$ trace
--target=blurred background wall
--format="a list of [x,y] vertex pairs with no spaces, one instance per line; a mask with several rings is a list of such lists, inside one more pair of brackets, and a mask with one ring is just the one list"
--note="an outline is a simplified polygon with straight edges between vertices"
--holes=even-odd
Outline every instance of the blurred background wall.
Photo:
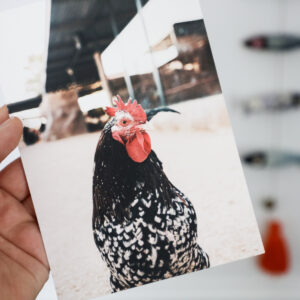
[[[299,142],[297,129],[299,122],[299,109],[269,111],[248,115],[242,112],[241,106],[244,102],[258,95],[274,95],[272,96],[294,93],[299,91],[299,82],[300,52],[296,50],[284,52],[272,51],[259,51],[246,48],[242,43],[249,37],[261,34],[294,34],[299,36],[300,22],[296,15],[300,8],[299,1],[276,1],[271,0],[257,1],[234,0],[226,1],[209,1],[203,0],[201,4],[220,81],[226,101],[240,154],[251,149],[260,149],[299,152]],[[263,273],[255,266],[256,261],[252,259],[226,267],[228,272],[236,277],[236,282],[227,294],[228,298],[235,298],[234,295],[238,290],[242,291],[238,299],[300,299],[300,292],[297,286],[300,278],[300,240],[298,230],[300,223],[298,216],[299,204],[297,200],[300,191],[298,183],[299,169],[296,165],[273,168],[254,168],[244,165],[244,170],[255,211],[262,235],[266,235],[266,226],[269,220],[275,218],[281,222],[290,251],[291,259],[291,268],[287,274],[280,276],[273,276]],[[277,207],[271,212],[264,208],[264,199],[272,197]],[[233,271],[237,264],[244,265],[243,271],[237,272]],[[222,271],[214,270],[216,275]]]

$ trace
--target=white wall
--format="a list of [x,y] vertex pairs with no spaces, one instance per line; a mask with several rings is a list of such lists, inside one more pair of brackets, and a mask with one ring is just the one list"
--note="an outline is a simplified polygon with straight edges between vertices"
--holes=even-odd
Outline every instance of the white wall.
[[[300,141],[298,134],[300,111],[296,110],[277,114],[264,114],[249,116],[243,115],[237,106],[237,101],[242,101],[250,96],[262,93],[299,91],[300,54],[299,50],[286,53],[280,53],[260,52],[247,49],[242,46],[241,41],[250,36],[261,33],[268,33],[289,32],[300,36],[300,21],[298,16],[300,9],[300,1],[292,0],[287,1],[265,0],[229,0],[225,1],[211,0],[201,0],[202,8],[213,52],[232,123],[238,146],[241,151],[253,148],[278,148],[299,151],[300,147]],[[270,216],[263,209],[261,203],[261,197],[270,195],[276,198],[278,202],[278,209],[275,214],[282,221],[292,254],[292,268],[289,275],[269,282],[260,287],[262,295],[271,296],[280,284],[280,291],[288,290],[290,295],[299,298],[300,292],[295,288],[300,278],[300,238],[298,232],[300,221],[297,213],[300,209],[300,204],[298,200],[300,192],[299,181],[299,169],[291,168],[276,170],[254,170],[245,166],[244,170],[258,220],[263,231],[265,222]],[[241,278],[251,286],[248,276],[244,273],[238,273],[234,275]],[[258,282],[268,277],[258,274],[253,280]],[[287,293],[283,299],[288,299]]]
[[[300,225],[300,221],[298,213],[300,209],[299,194],[300,196],[300,187],[299,183],[300,169],[295,167],[280,171],[279,174],[278,196],[280,197],[281,211],[281,215],[285,222],[287,232],[290,239],[290,246],[292,254],[293,264],[293,272],[297,274],[297,278],[300,279],[300,236],[299,231]],[[300,149],[299,127],[300,123],[300,109],[294,110],[281,115],[280,124],[280,148],[294,151],[299,153]],[[298,50],[286,53],[283,57],[284,61],[283,80],[283,89],[285,92],[300,91],[300,51]],[[288,0],[285,7],[284,26],[286,32],[300,36],[300,21],[299,17],[300,7],[300,1],[294,0]]]

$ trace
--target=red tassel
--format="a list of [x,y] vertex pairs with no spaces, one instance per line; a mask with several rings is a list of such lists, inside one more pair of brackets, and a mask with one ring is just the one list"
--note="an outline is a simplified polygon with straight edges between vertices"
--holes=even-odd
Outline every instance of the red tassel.
[[290,258],[287,243],[283,235],[281,225],[278,221],[271,221],[268,225],[267,233],[264,245],[265,247],[265,254],[259,257],[259,264],[262,269],[270,273],[275,275],[279,275],[285,273],[289,270],[290,262]]

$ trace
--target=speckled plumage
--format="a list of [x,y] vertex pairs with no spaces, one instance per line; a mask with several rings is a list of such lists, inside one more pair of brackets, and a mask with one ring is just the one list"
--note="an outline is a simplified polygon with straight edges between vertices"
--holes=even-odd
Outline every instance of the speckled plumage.
[[111,287],[114,292],[171,277],[203,269],[209,267],[209,258],[197,243],[197,220],[195,211],[189,199],[170,183],[163,170],[162,165],[153,150],[144,162],[140,163],[133,162],[128,156],[123,145],[111,137],[112,120],[105,128],[98,144],[95,156],[95,166],[93,182],[93,195],[94,201],[93,226],[95,242],[111,273]]

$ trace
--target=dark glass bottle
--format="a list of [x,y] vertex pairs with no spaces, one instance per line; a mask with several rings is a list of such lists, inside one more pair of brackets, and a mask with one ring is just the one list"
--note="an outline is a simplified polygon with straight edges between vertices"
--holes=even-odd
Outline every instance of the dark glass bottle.
[[291,50],[300,47],[300,38],[296,36],[287,34],[280,34],[274,35],[276,34],[272,35],[263,35],[255,36],[250,38],[245,41],[245,45],[250,48],[258,49],[263,50],[280,51]]

